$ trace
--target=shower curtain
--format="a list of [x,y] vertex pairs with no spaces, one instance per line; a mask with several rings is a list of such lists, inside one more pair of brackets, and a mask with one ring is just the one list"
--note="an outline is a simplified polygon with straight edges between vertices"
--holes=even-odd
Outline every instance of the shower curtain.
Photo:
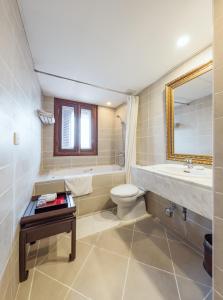
[[126,183],[131,183],[131,166],[136,164],[136,135],[137,123],[138,109],[139,97],[137,96],[130,96],[128,97],[127,108],[127,121],[125,145],[125,159],[126,179]]

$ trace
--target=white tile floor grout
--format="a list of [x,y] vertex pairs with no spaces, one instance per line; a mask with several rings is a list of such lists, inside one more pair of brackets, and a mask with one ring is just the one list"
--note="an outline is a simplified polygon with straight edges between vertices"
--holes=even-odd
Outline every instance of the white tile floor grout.
[[[160,239],[166,239],[168,242],[169,245],[169,241],[173,241],[175,242],[182,243],[193,250],[195,252],[200,256],[202,256],[203,255],[192,246],[188,244],[183,240],[182,241],[181,237],[179,241],[168,237],[167,232],[163,225],[158,222],[156,223],[159,224],[162,226],[165,233],[165,235],[164,237],[154,234],[150,234],[150,235]],[[116,226],[112,226],[109,228],[104,229],[107,230],[119,228],[123,228],[121,229],[126,230],[130,231],[134,230],[134,232],[142,233],[146,235],[146,233],[142,231],[136,229],[134,224],[134,226],[133,229],[122,227],[122,225],[130,225],[149,216],[148,214],[138,219],[128,222],[121,222],[123,223]],[[174,275],[174,273],[161,269],[158,268],[152,265],[149,265],[135,259],[137,262],[149,267],[153,268],[162,272],[168,273]],[[113,252],[107,249],[102,248],[97,246],[97,247],[106,251],[112,254],[122,257],[126,257]],[[194,281],[197,283],[211,288],[211,286],[205,284],[198,281]],[[188,279],[188,278],[181,275],[177,275],[177,277],[179,277],[193,281],[195,280]],[[84,241],[79,240],[79,242],[86,244],[91,246],[91,244]],[[83,218],[87,218],[91,216],[89,214],[88,216],[80,217]],[[102,232],[103,231],[100,232],[96,232],[96,234],[99,233],[100,236]],[[100,211],[99,213],[95,213],[94,215],[100,214]],[[66,235],[67,238],[71,238],[70,237]],[[98,239],[101,237],[99,236],[96,238]],[[110,210],[108,213],[111,214]]]
[[124,282],[122,293],[122,300],[124,299],[126,285],[128,274],[130,262],[131,256],[131,252],[133,244],[134,236],[134,231],[135,225],[134,223],[132,231],[132,235],[130,247],[129,252],[127,265],[126,270]]
[[[36,250],[35,260],[33,274],[32,272],[31,284],[28,295],[28,300],[30,300],[31,293],[33,280],[34,278],[35,269],[36,261],[38,256],[38,252],[40,243],[40,241],[38,241],[37,252]],[[15,300],[17,299],[19,292],[20,287],[21,289],[21,283],[19,283],[16,293]],[[28,246],[27,254],[27,258],[28,257],[31,247],[30,243]]]
[[190,281],[192,281],[198,284],[206,287],[211,289],[213,287],[210,285],[208,285],[196,280],[194,280],[190,278],[177,274],[177,277]]
[[[120,226],[132,224],[137,221],[141,220],[149,216],[146,214],[139,218],[128,221],[122,221],[115,215],[110,211],[102,211],[100,212],[94,213],[90,215],[78,217],[77,220],[77,227],[81,228],[80,231],[77,231],[77,240],[85,237],[89,235],[92,235],[98,233],[107,229],[111,229]],[[91,226],[88,225],[91,224]],[[85,231],[85,233],[82,232]]]
[[[64,286],[68,289],[63,299],[66,300],[71,290],[77,293],[86,299],[91,299],[77,290],[72,287],[84,268],[89,258],[93,251],[96,247],[106,252],[123,258],[128,259],[126,269],[123,287],[122,292],[122,300],[124,299],[125,295],[126,285],[128,277],[130,263],[132,254],[131,252],[133,245],[134,238],[134,234],[139,232],[147,234],[146,233],[135,228],[135,220],[131,222],[124,223],[114,226],[108,227],[110,226],[105,226],[105,229],[103,230],[100,223],[100,231],[95,232],[98,234],[96,239],[96,243],[98,242],[103,232],[110,229],[114,229],[121,228],[125,230],[132,231],[132,235],[131,240],[129,252],[128,256],[121,255],[117,253],[92,244],[81,240],[77,242],[91,246],[87,255],[81,267],[78,271],[70,285],[67,285],[43,272],[36,267],[37,259],[40,245],[40,241],[38,244],[35,259],[35,266],[32,274],[31,285],[29,289],[29,296],[28,300],[30,300],[31,295],[32,291],[34,277],[36,271],[50,278]],[[194,248],[182,240],[179,241],[168,237],[167,231],[162,225],[165,235],[164,237],[152,234],[150,235],[158,238],[165,239],[167,242],[171,261],[173,269],[173,273],[142,262],[135,259],[134,260],[138,263],[157,270],[163,272],[173,275],[176,283],[179,300],[181,300],[181,297],[178,284],[177,278],[187,279],[188,280],[204,286],[210,289],[207,294],[202,300],[206,300],[211,292],[211,287],[211,286],[205,284],[198,281],[195,281],[191,279],[175,273],[175,270],[169,241],[180,242],[184,244],[200,255]],[[133,228],[126,228],[119,225],[130,225],[134,222]],[[58,240],[65,238],[70,238],[70,235],[65,234],[61,236]],[[20,287],[20,284],[16,294],[18,295],[18,291]],[[53,245],[52,250],[57,246]],[[44,256],[43,259],[39,261],[44,262]],[[141,220],[145,218],[145,217],[139,219]]]
[[32,299],[31,298],[31,295],[32,291],[34,278],[35,276],[36,268],[34,267],[32,274],[31,282],[28,295],[28,300]]
[[[173,275],[174,275],[174,273],[163,269],[161,269],[150,264],[151,265],[142,262],[134,258],[134,260],[138,263],[151,268],[168,274]],[[177,274],[177,277],[188,280],[188,281],[192,281],[197,283],[198,284],[205,286],[209,288],[211,288],[211,286],[203,283],[199,281],[190,279],[190,278],[184,276],[179,274]],[[119,254],[110,250],[106,249],[102,247],[96,246],[98,248],[109,253],[123,258],[127,258],[126,256],[122,255]],[[93,246],[91,244],[84,241],[78,241],[81,243],[85,244],[89,246]],[[124,229],[127,230],[129,231],[129,229]],[[140,231],[136,231],[134,232],[138,232]],[[68,237],[66,236],[66,238],[70,238]],[[153,236],[155,235],[150,235]],[[142,233],[141,231],[140,233]]]
[[[181,238],[179,241],[168,237],[167,232],[163,225],[158,222],[156,222],[162,226],[165,234],[165,238],[155,234],[151,234],[151,236],[162,239],[166,239],[171,257],[171,261],[173,266],[172,254],[171,253],[169,241],[173,241],[175,242],[182,243],[193,250],[195,252],[200,256],[202,256],[202,254],[196,249],[191,245],[190,245],[183,240]],[[112,229],[121,228],[124,230],[132,231],[133,230],[133,235],[134,237],[134,232],[144,233],[146,236],[146,233],[135,228],[135,224],[133,224],[133,229],[129,229],[129,228],[122,227],[122,225],[130,225],[149,216],[148,215],[148,214],[138,219],[128,222],[123,222],[123,221],[117,225],[104,229],[107,230]],[[157,268],[157,267],[143,263],[142,262],[135,259],[137,262],[149,267],[153,268],[162,272],[169,273],[169,274],[174,275],[177,287],[179,298],[181,300],[181,297],[179,292],[179,288],[177,280],[177,277],[183,278],[192,281],[194,280],[188,279],[188,278],[181,275],[176,275],[175,272],[174,265],[173,268],[174,272],[169,272],[165,270]],[[105,249],[101,247],[98,248],[102,249],[107,252],[121,257],[125,257],[107,249]],[[198,281],[196,281],[197,283],[207,287],[212,287],[210,286],[202,283]],[[126,279],[127,279],[128,272],[127,268]],[[97,240],[101,237],[99,236],[98,235]],[[86,242],[83,241],[78,241],[84,243]],[[96,216],[99,213],[95,213]],[[129,263],[130,259],[129,259],[128,264],[129,266]],[[87,244],[89,245],[91,244],[86,243]],[[131,248],[129,249],[132,249],[132,245]],[[124,293],[123,296],[124,298]]]
[[[137,221],[143,220],[145,218],[149,216],[149,214],[146,214],[141,217],[140,218],[129,221],[121,221],[119,220],[117,224],[111,224],[111,226],[106,226],[103,228],[97,229],[95,232],[89,231],[89,234],[85,234],[84,236],[78,237],[78,233],[77,236],[77,240],[81,239],[89,235],[99,233],[104,230],[108,230],[114,228],[120,227],[123,229],[132,231],[131,230],[131,229],[126,228],[122,228],[123,225],[129,225],[134,223]],[[114,214],[112,212],[108,211],[100,211],[102,212],[97,212],[91,215],[83,216],[79,217],[77,220],[78,223],[78,220],[82,219],[86,220],[86,223],[89,223],[88,218],[91,218],[98,215],[105,214],[104,216],[106,216],[106,214],[112,215],[114,218]],[[173,241],[185,244],[187,246],[197,253],[198,255],[202,256],[202,253],[197,249],[185,241],[184,241],[181,237],[179,241],[172,239],[167,237],[167,238],[169,241]],[[151,236],[152,236],[163,239],[164,238],[160,236],[155,234],[151,234]],[[136,232],[144,233],[145,232],[135,229]],[[159,224],[163,227],[164,230],[166,230],[163,225],[158,222],[156,223]],[[117,218],[115,215],[115,219],[117,222]],[[94,221],[98,222],[97,221],[96,218]],[[78,228],[78,224],[77,222],[77,226]]]
[[34,270],[32,276],[31,283],[28,296],[28,300],[31,300],[31,295],[33,284],[35,273],[36,269],[35,271],[36,262],[37,264],[37,259],[39,251],[40,241],[38,241],[37,249],[35,257],[34,268]]
[[102,247],[94,246],[101,250],[110,254],[117,256],[121,258],[128,259],[125,255],[122,255],[110,250],[106,249]]
[[181,300],[181,297],[178,284],[177,278],[176,276],[174,264],[171,251],[169,241],[168,239],[166,230],[164,229],[165,234],[167,243],[168,245],[169,252],[172,266],[173,270],[173,272],[175,280],[176,285],[179,298],[179,300]]
[[[71,286],[73,286],[75,282],[79,276],[81,272],[85,266],[88,260],[88,259],[93,251],[95,247],[94,245],[93,245],[90,250],[83,263],[81,267],[74,278],[74,279],[70,285]],[[65,294],[64,300],[66,300],[67,297],[69,293],[67,290],[66,296]]]
[[67,285],[58,280],[42,271],[36,268],[35,267],[35,272],[38,272],[43,275],[54,281],[67,288],[68,290],[65,296],[66,298],[66,295],[70,293],[70,291],[73,291],[77,293],[83,297],[89,300],[91,299],[72,287],[72,286]]
[[223,297],[222,293],[221,295],[216,289],[215,292],[218,296],[222,298]]
[[[93,245],[87,257],[86,258],[84,263],[82,267],[79,271],[74,280],[70,287],[69,286],[58,280],[52,277],[44,272],[39,270],[38,267],[35,267],[34,270],[57,282],[69,289],[74,291],[85,297],[87,299],[92,299],[90,298],[89,298],[75,289],[71,287],[74,283],[82,270],[87,261],[88,257],[93,249],[94,248],[96,248],[97,247]],[[150,268],[166,273],[172,275],[174,275],[174,273],[158,268],[152,265],[147,264],[142,262],[135,259],[134,259],[136,262]],[[177,275],[177,277],[188,280],[188,281],[195,282],[208,288],[210,288],[210,290],[203,300],[205,300],[208,295],[210,294],[211,290],[212,287],[203,283],[199,282],[200,281],[195,281],[187,277],[181,275]],[[109,250],[99,247],[98,248],[103,250],[114,255],[121,257],[126,259],[128,257],[120,255]],[[80,241],[80,242],[88,245],[90,244]],[[128,273],[127,275],[128,271],[126,274],[126,280],[127,278]],[[65,297],[64,300],[66,299]]]

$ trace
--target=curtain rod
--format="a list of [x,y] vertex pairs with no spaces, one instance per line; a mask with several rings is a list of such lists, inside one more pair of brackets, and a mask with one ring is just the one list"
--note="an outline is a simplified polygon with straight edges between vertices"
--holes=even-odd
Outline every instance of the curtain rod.
[[124,95],[129,96],[132,94],[112,89],[103,87],[98,85],[93,84],[85,82],[84,82],[70,78],[61,76],[59,75],[47,72],[35,69],[33,70],[37,73],[38,73],[49,76],[54,77],[56,78],[65,80],[70,81],[77,83],[82,84],[96,88],[101,89],[112,92],[117,93]]

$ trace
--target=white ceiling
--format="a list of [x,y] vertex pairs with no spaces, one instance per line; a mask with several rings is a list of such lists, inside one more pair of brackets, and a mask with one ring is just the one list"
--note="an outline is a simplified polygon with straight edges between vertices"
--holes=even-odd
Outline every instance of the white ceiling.
[[111,107],[115,107],[126,101],[126,96],[118,93],[115,93],[101,89],[85,85],[72,82],[69,81],[38,74],[40,84],[43,91],[46,96],[55,96],[60,98],[65,99],[77,100],[89,103],[96,104],[104,106],[109,102],[111,103]]
[[[174,67],[209,45],[212,40],[212,0],[206,0],[93,0],[18,0],[20,7],[34,62],[35,68],[40,70],[108,88],[125,92],[130,89],[138,92],[153,82]],[[103,104],[110,100],[113,106],[119,105],[125,98],[122,94],[101,91],[100,89],[90,88],[60,79],[56,79],[38,74],[43,94]],[[177,39],[184,34],[190,35],[190,43],[183,48],[177,48],[176,43]]]

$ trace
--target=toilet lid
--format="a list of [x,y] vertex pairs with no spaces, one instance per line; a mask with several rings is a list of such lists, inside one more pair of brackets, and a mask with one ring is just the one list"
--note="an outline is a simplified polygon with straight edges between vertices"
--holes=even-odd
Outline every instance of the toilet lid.
[[120,185],[115,187],[111,189],[111,194],[115,196],[122,197],[127,197],[134,196],[138,194],[138,188],[135,186],[131,184],[122,184],[124,185]]

